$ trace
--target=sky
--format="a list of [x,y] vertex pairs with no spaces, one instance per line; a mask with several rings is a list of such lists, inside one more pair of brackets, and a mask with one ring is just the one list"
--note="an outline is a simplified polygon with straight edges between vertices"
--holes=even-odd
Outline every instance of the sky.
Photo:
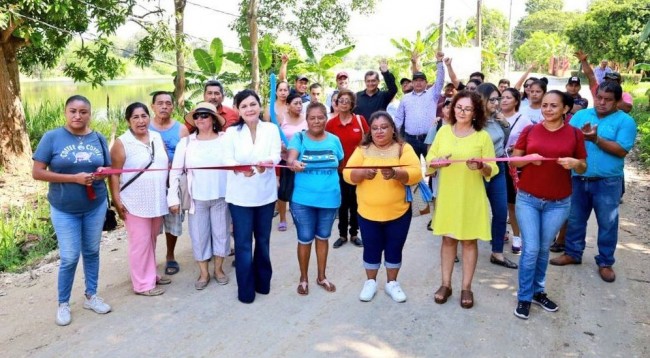
[[[349,56],[354,57],[360,54],[392,56],[396,51],[390,43],[391,38],[407,38],[414,39],[418,30],[424,32],[431,23],[439,23],[439,1],[433,0],[379,0],[375,12],[368,16],[353,14],[348,29],[356,46],[355,51]],[[185,32],[190,35],[208,40],[218,36],[223,40],[226,51],[238,50],[238,42],[236,34],[229,27],[238,11],[239,0],[188,0],[185,11]],[[445,7],[445,21],[451,23],[465,20],[476,15],[476,0],[447,0]],[[486,7],[500,10],[508,18],[511,0],[483,0]],[[525,13],[525,0],[512,0],[512,27]],[[565,10],[586,11],[589,0],[565,0]],[[122,36],[128,36],[134,32],[136,27],[128,26],[118,33]],[[169,14],[173,13],[173,1],[165,1],[161,3],[170,5]],[[297,48],[302,48],[298,42],[285,41]],[[140,0],[140,4],[146,7],[152,5]],[[213,11],[205,7],[221,10],[226,13]]]

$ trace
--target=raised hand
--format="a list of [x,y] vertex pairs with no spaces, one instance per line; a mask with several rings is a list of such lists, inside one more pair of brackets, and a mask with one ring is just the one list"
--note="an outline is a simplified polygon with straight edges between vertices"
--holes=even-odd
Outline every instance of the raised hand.
[[444,55],[445,54],[441,51],[438,51],[436,54],[436,60],[439,61],[443,61]]
[[281,57],[281,61],[284,65],[285,64],[289,61],[289,57],[288,54],[282,54]]
[[575,52],[575,54],[576,58],[581,62],[583,62],[587,60],[588,56],[589,55],[585,54],[583,50],[579,50]]
[[386,59],[383,59],[379,61],[380,71],[383,73],[388,71],[388,64]]

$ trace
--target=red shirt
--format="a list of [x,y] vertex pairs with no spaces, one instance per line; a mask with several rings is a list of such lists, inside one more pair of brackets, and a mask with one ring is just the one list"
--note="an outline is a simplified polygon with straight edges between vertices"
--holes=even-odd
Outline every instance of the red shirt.
[[365,119],[362,115],[353,115],[351,121],[345,125],[341,122],[339,115],[337,115],[330,119],[326,124],[325,130],[337,136],[341,142],[344,153],[344,158],[340,161],[339,170],[341,170],[346,166],[347,162],[356,148],[357,148],[362,139],[363,134],[369,133],[369,128]]
[[[527,154],[539,154],[547,158],[571,157],[577,159],[586,159],[586,151],[582,132],[571,126],[566,124],[557,131],[551,132],[540,123],[526,127],[522,132],[514,148],[522,150]],[[554,161],[543,161],[540,166],[529,164],[523,167],[518,184],[518,188],[539,198],[551,200],[559,200],[570,196],[572,192],[571,171],[565,169]]]
[[224,131],[230,126],[239,121],[239,116],[238,112],[231,108],[223,105],[221,105],[217,110],[219,115],[221,115],[225,120],[225,124],[223,130]]

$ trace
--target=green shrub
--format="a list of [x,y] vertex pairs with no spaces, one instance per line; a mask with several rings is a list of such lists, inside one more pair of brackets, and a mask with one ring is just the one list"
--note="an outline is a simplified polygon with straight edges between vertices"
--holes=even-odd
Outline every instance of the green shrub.
[[623,83],[631,83],[636,85],[640,83],[642,75],[640,74],[630,74],[622,73],[621,75]]

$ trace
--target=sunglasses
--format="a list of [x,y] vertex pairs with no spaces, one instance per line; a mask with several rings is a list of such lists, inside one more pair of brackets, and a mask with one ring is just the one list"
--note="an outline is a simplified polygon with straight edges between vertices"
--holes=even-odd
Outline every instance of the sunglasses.
[[206,113],[197,113],[193,114],[192,118],[195,120],[200,119],[198,118],[205,119],[210,118],[210,114]]

